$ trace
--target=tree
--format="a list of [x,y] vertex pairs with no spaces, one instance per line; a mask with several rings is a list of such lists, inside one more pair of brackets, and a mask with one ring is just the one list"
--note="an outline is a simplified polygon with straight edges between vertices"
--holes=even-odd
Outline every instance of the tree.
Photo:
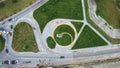
[[12,3],[14,3],[18,2],[18,0],[12,0]]
[[3,8],[5,6],[4,2],[1,2],[0,4],[0,8]]
[[119,9],[120,9],[120,0],[116,0],[116,3]]

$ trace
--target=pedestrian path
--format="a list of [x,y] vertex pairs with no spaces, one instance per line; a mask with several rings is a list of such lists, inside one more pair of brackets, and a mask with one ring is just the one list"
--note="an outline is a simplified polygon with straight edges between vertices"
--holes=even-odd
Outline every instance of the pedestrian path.
[[[116,29],[114,28],[110,25],[109,25],[107,21],[104,20],[106,19],[104,19],[100,16],[96,15],[96,11],[97,7],[95,2],[93,1],[95,0],[88,0],[87,3],[88,3],[89,11],[90,19],[100,28],[110,37],[113,38],[120,39],[120,29]],[[106,25],[107,22],[108,25]]]

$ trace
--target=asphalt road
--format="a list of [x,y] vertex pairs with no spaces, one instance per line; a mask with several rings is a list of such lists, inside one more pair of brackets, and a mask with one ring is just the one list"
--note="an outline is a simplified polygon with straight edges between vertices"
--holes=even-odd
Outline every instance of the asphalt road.
[[[34,19],[34,18],[31,17],[33,16],[29,14],[32,14],[35,9],[41,6],[49,0],[36,0],[38,1],[24,10],[8,18],[1,22],[4,25],[2,26],[6,26],[6,27],[5,29],[9,32],[9,31],[13,33],[13,30],[10,29],[10,27],[7,27],[8,26],[12,25],[11,24],[15,27],[18,23],[16,22],[20,22],[24,21],[30,24],[31,26],[36,28],[37,29],[33,29],[33,30],[37,44],[40,51],[41,52],[36,53],[32,52],[16,52],[12,49],[11,44],[12,46],[12,40],[13,36],[11,36],[8,34],[6,34],[6,41],[4,50],[1,52],[0,56],[0,60],[11,60],[15,59],[19,60],[19,64],[13,67],[19,66],[23,66],[26,65],[33,66],[33,67],[37,65],[35,64],[45,65],[49,66],[50,65],[57,65],[70,64],[74,62],[72,61],[79,63],[80,61],[81,60],[76,60],[76,58],[81,58],[86,57],[88,58],[93,56],[93,57],[101,55],[105,55],[105,56],[109,54],[118,53],[120,52],[120,51],[119,47],[115,49],[104,50],[98,51],[92,52],[94,51],[82,52],[82,53],[78,51],[75,52],[71,51],[68,53],[58,53],[51,50],[46,46],[45,45],[42,40],[41,32],[37,23]],[[113,45],[106,39],[95,29],[87,22],[86,17],[85,11],[84,0],[82,0],[82,3],[84,19],[83,22],[84,22],[88,25],[100,36],[110,45]],[[9,23],[8,19],[11,19],[9,18],[15,19],[14,21],[10,22]],[[5,49],[8,49],[9,53],[6,53]],[[31,61],[31,63],[24,63],[27,61]],[[60,58],[60,56],[64,56],[64,58]],[[5,66],[4,64],[3,68]],[[16,23],[13,23],[14,22]]]

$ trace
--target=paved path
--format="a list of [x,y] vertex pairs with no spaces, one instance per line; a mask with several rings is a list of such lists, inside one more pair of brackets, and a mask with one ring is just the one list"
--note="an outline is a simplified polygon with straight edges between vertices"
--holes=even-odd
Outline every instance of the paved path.
[[[70,20],[62,19],[57,19],[50,21],[46,26],[43,31],[42,36],[43,37],[43,41],[48,48],[47,42],[46,41],[49,36],[53,37],[54,38],[53,34],[54,36],[54,30],[60,25],[64,24],[68,25],[72,27],[75,33],[75,38],[77,38],[77,32],[75,28],[71,23],[71,22],[68,21]],[[55,50],[54,48],[53,51],[55,51],[63,53],[63,52],[71,49],[72,48],[75,41],[73,41],[70,45],[66,46],[62,46],[58,44],[56,44]],[[56,41],[54,42],[58,43]]]
[[82,0],[82,4],[83,12],[84,19],[84,23],[88,23],[86,24],[94,31],[104,40],[109,44],[107,45],[113,45],[109,42],[111,41],[109,41],[102,35],[94,28],[87,22],[86,16],[85,5],[84,0]]
[[[120,37],[120,29],[116,29],[112,27],[113,26],[109,24],[105,19],[100,16],[96,15],[96,11],[97,7],[95,2],[93,1],[95,0],[88,0],[87,4],[88,2],[89,12],[90,18],[93,22],[94,20],[94,23],[106,33],[109,37],[119,39]],[[106,22],[107,25],[105,25]]]
[[[41,34],[39,27],[35,20],[34,21],[33,16],[31,16],[33,12],[31,11],[35,10],[35,8],[40,6],[44,4],[44,3],[48,1],[46,0],[37,0],[39,1],[35,3],[37,4],[35,4],[30,8],[23,11],[25,12],[22,12],[11,17],[14,18],[14,17],[17,18],[15,21],[11,22],[6,22],[6,20],[2,21],[5,22],[3,25],[6,26],[6,31],[10,31],[12,32],[14,31],[10,29],[10,25],[13,24],[14,26],[14,27],[20,22],[24,21],[30,24],[31,26],[36,28],[35,30],[33,29],[34,34],[38,45],[39,49],[41,52],[36,53],[32,52],[15,52],[12,48],[11,46],[12,42],[12,38],[13,36],[8,35],[10,34],[6,34],[6,40],[5,47],[4,51],[0,54],[0,60],[10,60],[8,59],[12,60],[15,59],[19,60],[19,64],[17,65],[26,65],[28,64],[22,63],[26,61],[31,61],[30,65],[29,63],[28,65],[34,66],[39,63],[41,65],[56,65],[71,64],[87,62],[98,60],[99,60],[103,59],[102,60],[110,58],[120,57],[120,49],[119,45],[113,46],[105,46],[101,47],[89,48],[77,50],[72,50],[66,51],[63,53],[57,52],[50,49],[46,46],[45,39],[48,36],[53,32],[49,31],[53,29],[53,27],[49,27],[49,29],[44,29],[51,32],[47,33],[49,32],[45,32],[45,35],[43,30],[43,34]],[[83,10],[84,20],[80,20],[78,21],[83,22],[87,25],[92,29],[101,37],[110,45],[112,44],[108,41],[95,29],[87,22],[86,17],[85,11],[84,0],[82,0],[82,4]],[[7,48],[9,51],[9,53],[6,53],[5,49]],[[64,56],[64,58],[61,58],[59,57]],[[51,25],[53,26],[57,25],[55,24]],[[70,19],[66,20],[69,21],[70,21]],[[75,20],[73,21],[77,21],[79,20]],[[28,16],[27,14],[28,12]],[[43,39],[44,41],[42,41]],[[14,23],[15,22],[17,23]]]

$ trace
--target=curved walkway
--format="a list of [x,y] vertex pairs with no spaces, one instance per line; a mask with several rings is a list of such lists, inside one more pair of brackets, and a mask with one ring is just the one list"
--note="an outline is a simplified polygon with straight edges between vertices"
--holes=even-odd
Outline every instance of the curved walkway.
[[[72,22],[67,21],[69,20],[63,19],[57,19],[50,21],[46,26],[44,29],[42,34],[43,40],[46,46],[48,47],[47,44],[46,39],[50,36],[52,36],[54,38],[53,34],[55,29],[60,25],[65,24],[71,26],[75,32],[75,40],[77,37],[77,32],[75,28],[71,23]],[[70,45],[66,46],[62,46],[58,44],[57,43],[55,49],[53,49],[53,51],[58,52],[64,53],[62,52],[66,51],[69,52],[69,51],[72,47],[75,42],[74,40]]]
[[[120,57],[120,47],[119,45],[113,46],[105,46],[101,47],[89,48],[77,50],[69,50],[67,47],[65,50],[61,49],[65,52],[61,53],[54,50],[50,50],[47,46],[46,42],[46,38],[51,35],[54,28],[54,27],[51,26],[55,26],[60,23],[62,22],[60,21],[61,22],[52,21],[52,24],[49,24],[49,27],[47,23],[45,30],[44,28],[43,34],[41,34],[38,24],[37,24],[32,15],[33,13],[32,11],[31,13],[25,14],[22,18],[18,16],[17,18],[19,18],[19,19],[13,22],[7,23],[6,25],[6,29],[8,28],[7,32],[8,31],[11,31],[13,34],[13,31],[7,26],[10,26],[12,23],[14,27],[20,22],[26,22],[30,24],[31,25],[37,29],[35,30],[33,30],[38,46],[39,47],[41,48],[39,49],[44,52],[40,53],[42,52],[36,53],[29,52],[27,53],[20,53],[22,52],[18,53],[14,52],[11,47],[12,38],[13,36],[8,35],[10,34],[6,34],[6,37],[7,41],[5,45],[5,48],[9,49],[11,51],[8,53],[6,53],[5,49],[0,55],[0,59],[3,60],[9,60],[18,59],[21,64],[24,62],[22,61],[28,61],[28,60],[32,62],[29,65],[33,66],[34,65],[39,63],[41,65],[48,65],[46,66],[55,65],[62,65],[69,64],[82,63],[99,60],[103,60],[107,59],[112,58]],[[80,0],[82,1],[82,5],[84,13],[84,20],[81,22],[87,23],[85,24],[91,27],[89,28],[91,28],[101,37],[106,41],[107,41],[107,43],[111,44],[110,42],[106,40],[103,36],[86,21],[85,8],[84,4],[84,0]],[[70,25],[70,20],[64,20],[63,22],[65,21],[69,23]],[[62,56],[64,56],[64,58],[59,58]],[[43,1],[45,0],[40,0]],[[58,49],[60,48],[59,46]],[[79,21],[81,21],[80,19]],[[42,50],[41,49],[42,47]]]

